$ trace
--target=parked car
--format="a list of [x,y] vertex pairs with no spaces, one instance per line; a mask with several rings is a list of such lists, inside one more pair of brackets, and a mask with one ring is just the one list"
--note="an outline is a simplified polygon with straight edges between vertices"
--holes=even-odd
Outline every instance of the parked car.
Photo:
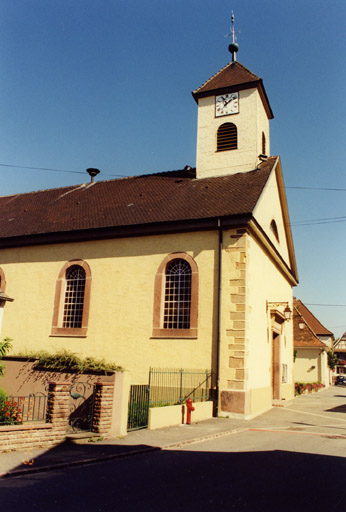
[[338,375],[335,380],[335,385],[341,385],[346,386],[346,376],[344,376]]

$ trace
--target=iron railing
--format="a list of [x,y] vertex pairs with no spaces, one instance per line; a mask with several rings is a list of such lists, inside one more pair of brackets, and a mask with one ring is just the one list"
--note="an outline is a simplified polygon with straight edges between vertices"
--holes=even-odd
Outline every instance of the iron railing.
[[208,370],[174,369],[170,369],[150,368],[149,377],[149,386],[150,390],[149,407],[158,407],[167,405],[171,405],[183,403],[188,397],[195,401],[206,401],[210,400],[212,383],[212,372]]
[[17,425],[25,422],[40,421],[44,422],[46,419],[47,395],[39,392],[25,396],[11,396],[4,398],[0,398],[0,425]]
[[128,431],[142,429],[147,428],[148,424],[149,408],[149,387],[146,383],[146,385],[131,385],[130,390],[129,400],[128,415],[128,423],[127,427]]

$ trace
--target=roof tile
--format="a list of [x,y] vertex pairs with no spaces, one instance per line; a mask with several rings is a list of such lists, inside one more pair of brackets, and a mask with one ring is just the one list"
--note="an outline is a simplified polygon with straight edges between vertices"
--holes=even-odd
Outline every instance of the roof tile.
[[145,225],[154,223],[171,222],[251,214],[262,192],[270,173],[276,162],[276,157],[270,157],[267,161],[260,164],[258,170],[221,177],[199,179],[195,179],[191,170],[170,172],[114,180],[104,181],[9,196],[0,197],[0,241],[13,237],[104,228]]

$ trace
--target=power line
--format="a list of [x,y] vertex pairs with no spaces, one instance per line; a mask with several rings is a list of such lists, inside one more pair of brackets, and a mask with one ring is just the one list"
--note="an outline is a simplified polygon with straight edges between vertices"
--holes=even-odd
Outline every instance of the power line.
[[313,219],[306,221],[300,221],[294,222],[289,225],[293,226],[299,226],[318,225],[332,223],[336,223],[345,222],[346,220],[346,216],[343,216],[339,217],[335,217],[319,219]]
[[335,307],[346,307],[346,304],[324,304],[312,303],[308,303],[304,302],[305,305],[312,306]]
[[[0,166],[3,167],[18,168],[22,169],[37,170],[45,171],[58,172],[68,173],[81,174],[85,175],[85,171],[65,170],[53,168],[38,167],[30,166],[23,166],[8,164],[0,163]],[[126,177],[125,175],[102,173],[107,176]]]
[[346,189],[342,188],[335,188],[317,187],[298,186],[285,186],[286,189],[293,189],[312,190],[333,191],[341,191],[345,192],[346,190]]
[[[18,165],[1,163],[0,164],[1,167],[6,167],[22,169],[35,170],[47,171],[56,172],[70,173],[79,174],[85,174],[85,172],[83,171],[67,170],[52,168],[41,167],[29,166]],[[346,188],[334,188],[322,187],[300,186],[285,186],[286,189],[314,190],[329,191],[346,192]],[[102,174],[108,176],[123,177],[127,177],[126,175],[107,173]]]

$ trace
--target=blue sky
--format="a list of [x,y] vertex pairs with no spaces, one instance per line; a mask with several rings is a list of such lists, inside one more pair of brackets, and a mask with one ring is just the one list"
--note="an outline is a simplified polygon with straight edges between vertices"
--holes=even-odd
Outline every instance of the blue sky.
[[[275,116],[271,123],[271,154],[279,154],[282,160],[300,280],[294,294],[308,304],[346,305],[346,153],[345,42],[346,2],[342,0],[298,0],[294,1],[262,0],[120,0],[2,0],[0,7],[0,64],[2,72],[0,86],[0,194],[4,195],[80,183],[89,179],[85,173],[86,167],[97,167],[103,172],[98,179],[176,169],[195,164],[197,107],[190,93],[231,60],[227,49],[230,39],[224,36],[229,32],[231,10],[235,12],[239,61],[262,78]],[[338,336],[346,329],[346,306],[309,306],[313,313]],[[63,170],[68,172],[29,170],[24,167],[37,167]]]

